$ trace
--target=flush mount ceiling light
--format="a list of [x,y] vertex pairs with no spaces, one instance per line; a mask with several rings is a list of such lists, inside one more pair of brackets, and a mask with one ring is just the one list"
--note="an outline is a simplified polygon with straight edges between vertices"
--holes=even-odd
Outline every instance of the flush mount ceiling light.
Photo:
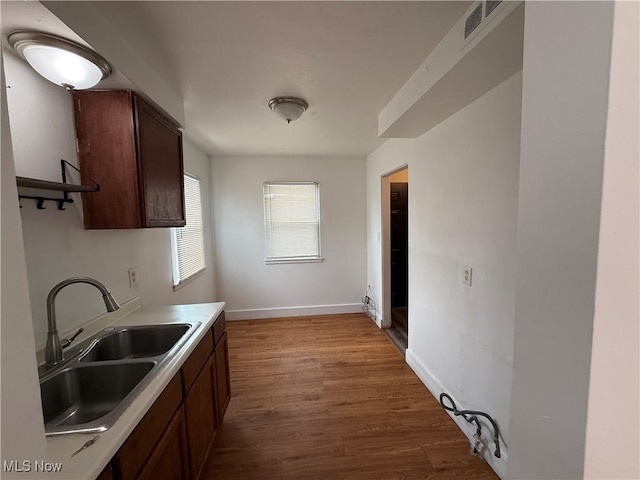
[[296,97],[275,97],[268,102],[268,105],[272,111],[289,123],[298,119],[308,109],[308,103],[303,99]]
[[9,43],[19,55],[23,57],[41,76],[54,83],[70,90],[74,89],[81,90],[93,87],[112,72],[111,66],[101,56],[89,49],[76,43],[54,35],[44,33],[28,31],[16,31],[9,34],[7,39]]

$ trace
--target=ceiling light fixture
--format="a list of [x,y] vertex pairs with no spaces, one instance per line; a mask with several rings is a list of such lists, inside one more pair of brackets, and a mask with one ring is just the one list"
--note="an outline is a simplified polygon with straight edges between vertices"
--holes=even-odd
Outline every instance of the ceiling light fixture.
[[274,113],[290,123],[301,117],[308,107],[308,103],[303,99],[296,97],[275,97],[268,102],[268,106]]
[[112,69],[106,60],[92,50],[76,43],[54,35],[38,32],[20,30],[10,33],[7,38],[9,43],[18,54],[22,57],[42,76],[48,80],[69,90],[75,89],[80,90],[91,88],[111,74]]

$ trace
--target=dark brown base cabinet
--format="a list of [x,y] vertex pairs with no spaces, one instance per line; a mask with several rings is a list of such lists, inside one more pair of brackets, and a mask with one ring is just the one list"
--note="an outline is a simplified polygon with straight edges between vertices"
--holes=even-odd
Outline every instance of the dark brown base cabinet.
[[196,480],[200,475],[214,438],[230,399],[230,381],[228,363],[228,350],[223,311],[216,320],[211,330],[201,341],[141,421],[100,476],[98,480],[132,480],[136,479],[171,480]]
[[169,424],[165,432],[151,454],[138,478],[148,480],[178,480],[182,479],[187,480],[189,477],[187,458],[186,428],[183,408],[180,407]]
[[214,356],[210,357],[185,399],[185,409],[187,416],[190,462],[193,473],[193,478],[198,478],[202,469],[214,436],[217,430],[217,419],[215,413],[215,403],[211,400],[215,399],[214,374]]
[[184,400],[187,417],[187,425],[189,448],[189,455],[192,478],[198,478],[217,428],[215,396],[216,373],[215,364],[215,357],[213,353],[213,339],[211,335],[207,335],[201,341],[183,367],[183,382]]

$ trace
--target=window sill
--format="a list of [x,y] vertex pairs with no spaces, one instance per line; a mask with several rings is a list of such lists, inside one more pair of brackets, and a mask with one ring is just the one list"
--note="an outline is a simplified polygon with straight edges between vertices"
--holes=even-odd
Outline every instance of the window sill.
[[315,263],[322,263],[325,259],[321,257],[309,257],[305,258],[285,258],[265,259],[265,265],[288,264],[292,264]]
[[174,292],[180,289],[187,284],[198,278],[203,275],[206,269],[207,268],[204,268],[199,271],[186,278],[183,280],[178,284],[173,286],[173,290]]

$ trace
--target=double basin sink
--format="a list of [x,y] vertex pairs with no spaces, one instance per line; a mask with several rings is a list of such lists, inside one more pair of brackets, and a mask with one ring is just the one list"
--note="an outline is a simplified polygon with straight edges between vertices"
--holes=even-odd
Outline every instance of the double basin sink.
[[104,431],[111,427],[123,412],[152,380],[166,362],[176,355],[200,323],[187,323],[107,328],[64,353],[67,360],[43,373],[40,377],[41,395],[46,435],[56,435],[70,433],[91,433]]

